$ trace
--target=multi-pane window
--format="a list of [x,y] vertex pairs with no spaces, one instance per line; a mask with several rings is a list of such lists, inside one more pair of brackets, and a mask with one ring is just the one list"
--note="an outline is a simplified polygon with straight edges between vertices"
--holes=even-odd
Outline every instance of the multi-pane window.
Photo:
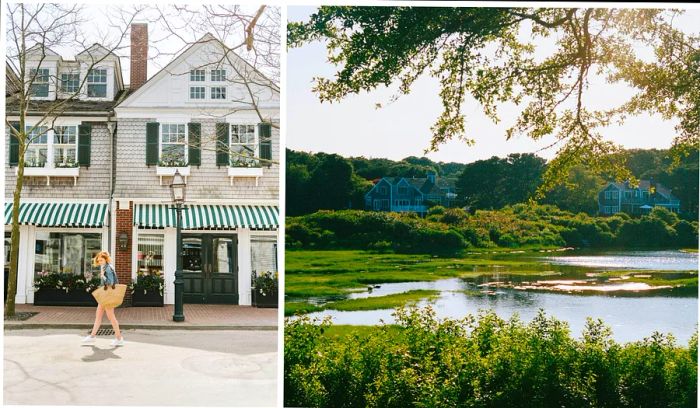
[[49,77],[50,79],[49,69],[45,68],[39,68],[37,69],[30,69],[31,90],[32,96],[37,97],[48,97],[49,93]]
[[407,194],[408,192],[408,188],[404,186],[400,186],[399,188],[398,186],[398,193],[401,194]]
[[191,86],[190,89],[190,99],[205,99],[206,92],[206,88],[203,86]]
[[77,162],[77,126],[55,126],[54,129],[53,147],[54,155],[54,165],[57,167],[67,167],[74,166]]
[[277,239],[273,236],[251,236],[251,263],[252,271],[259,275],[265,272],[278,272],[277,257]]
[[79,73],[62,73],[61,76],[60,87],[60,91],[66,93],[74,93],[78,91],[79,87],[80,78]]
[[226,87],[224,86],[218,86],[216,87],[212,87],[210,88],[211,94],[211,99],[220,100],[226,99]]
[[205,81],[205,70],[201,69],[190,70],[190,81],[197,82],[201,82]]
[[31,130],[33,126],[26,126],[27,138],[29,143],[25,152],[25,166],[30,167],[44,167],[46,164],[48,149],[48,128],[45,126],[38,126]]
[[138,239],[138,252],[137,256],[138,260],[138,271],[140,274],[151,275],[163,275],[163,256],[164,236],[161,234],[139,234]]
[[87,79],[87,97],[106,97],[107,93],[107,69],[92,69],[88,72]]
[[212,82],[222,82],[226,80],[226,70],[222,69],[215,69],[210,72]]
[[170,165],[186,165],[187,160],[186,135],[186,128],[185,124],[161,124],[161,149],[160,160]]
[[67,273],[89,277],[89,273],[99,273],[92,265],[92,259],[102,248],[102,235],[98,233],[61,233],[37,231],[35,246],[35,274],[44,273]]
[[257,164],[256,155],[256,142],[255,125],[231,125],[231,165],[235,167],[247,167]]

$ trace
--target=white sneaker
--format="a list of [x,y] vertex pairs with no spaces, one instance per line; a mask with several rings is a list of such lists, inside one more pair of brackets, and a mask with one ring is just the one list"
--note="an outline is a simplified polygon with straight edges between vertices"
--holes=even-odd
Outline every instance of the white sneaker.
[[123,337],[119,339],[113,339],[111,343],[110,342],[111,346],[122,346],[124,345],[124,341]]
[[84,344],[91,344],[95,342],[96,338],[95,336],[89,335],[84,338],[83,338],[81,342]]

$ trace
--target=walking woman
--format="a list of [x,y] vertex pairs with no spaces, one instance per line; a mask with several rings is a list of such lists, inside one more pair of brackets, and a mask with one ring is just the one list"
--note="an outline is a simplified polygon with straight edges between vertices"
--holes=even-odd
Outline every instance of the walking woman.
[[[103,314],[106,313],[108,318],[112,325],[116,337],[111,343],[112,346],[121,346],[125,344],[119,328],[119,324],[114,313],[114,307],[108,307],[98,304],[96,311],[96,318],[90,335],[86,336],[81,342],[84,344],[94,343],[96,334],[102,322]],[[118,283],[117,277],[112,264],[110,254],[106,251],[101,251],[96,255],[95,260],[100,266],[101,285],[106,290],[108,285],[114,285]]]

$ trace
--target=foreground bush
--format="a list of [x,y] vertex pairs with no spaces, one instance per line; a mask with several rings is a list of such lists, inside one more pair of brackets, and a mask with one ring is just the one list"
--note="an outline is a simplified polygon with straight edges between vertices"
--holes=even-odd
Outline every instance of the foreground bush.
[[337,407],[688,407],[695,407],[697,394],[697,332],[687,348],[679,347],[671,335],[655,334],[641,341],[621,345],[611,340],[611,331],[600,321],[590,319],[580,339],[572,338],[566,323],[547,316],[542,312],[528,324],[514,318],[505,321],[489,311],[460,320],[438,320],[431,308],[413,309],[396,311],[397,326],[379,326],[361,334],[357,333],[339,337],[325,334],[331,325],[327,320],[317,325],[302,317],[287,321],[285,328],[285,350],[284,397],[286,406]]

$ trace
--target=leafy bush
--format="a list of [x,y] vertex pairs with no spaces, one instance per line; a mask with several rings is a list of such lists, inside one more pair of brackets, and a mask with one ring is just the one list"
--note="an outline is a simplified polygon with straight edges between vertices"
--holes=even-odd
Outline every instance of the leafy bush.
[[534,205],[518,204],[497,210],[480,210],[472,214],[457,208],[432,207],[424,219],[413,213],[396,213],[354,210],[322,211],[298,217],[288,217],[286,233],[288,245],[292,248],[299,247],[323,249],[366,249],[412,253],[454,253],[470,247],[486,248],[496,246],[513,248],[566,246],[581,247],[665,247],[696,246],[698,223],[680,220],[676,214],[662,208],[656,208],[648,214],[638,218],[633,218],[623,212],[609,217],[593,217],[583,213],[574,214],[560,209],[552,205]]
[[66,292],[78,290],[89,292],[91,292],[99,286],[101,281],[99,274],[94,274],[91,272],[86,272],[84,276],[71,273],[53,273],[46,271],[38,272],[34,282],[34,287],[37,291],[43,288],[56,289],[60,289],[66,291]]
[[132,294],[136,291],[141,291],[145,294],[149,291],[153,292],[157,291],[163,297],[164,283],[164,276],[160,273],[145,273],[139,272],[135,281],[130,282],[129,288]]
[[599,320],[590,319],[579,340],[571,337],[567,324],[541,313],[527,324],[514,317],[508,320],[501,319],[495,313],[483,311],[477,316],[468,316],[461,320],[438,320],[433,309],[399,309],[395,314],[398,326],[378,326],[340,336],[326,334],[332,327],[329,320],[313,322],[301,316],[285,323],[284,384],[285,406],[341,407],[584,407],[694,407],[697,395],[697,332],[687,348],[679,347],[672,336],[655,333],[650,337],[633,343],[619,344],[612,340],[610,329]]

